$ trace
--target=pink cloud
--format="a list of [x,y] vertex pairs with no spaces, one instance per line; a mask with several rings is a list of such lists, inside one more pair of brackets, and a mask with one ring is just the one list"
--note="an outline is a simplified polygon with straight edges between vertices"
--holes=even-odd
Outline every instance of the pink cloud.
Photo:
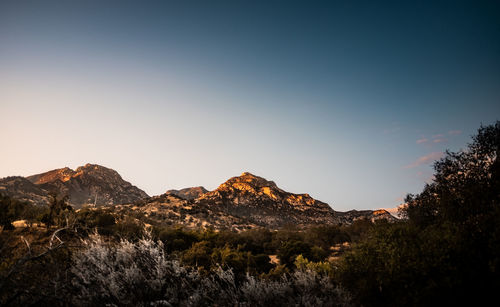
[[458,135],[462,133],[462,131],[460,130],[450,130],[448,133],[448,134],[453,135]]
[[424,137],[423,138],[416,140],[417,145],[418,144],[422,144],[428,142],[428,139]]
[[429,163],[439,159],[444,156],[443,152],[433,152],[431,153],[420,157],[412,163],[403,167],[408,169],[410,168],[414,168],[423,165],[429,164]]

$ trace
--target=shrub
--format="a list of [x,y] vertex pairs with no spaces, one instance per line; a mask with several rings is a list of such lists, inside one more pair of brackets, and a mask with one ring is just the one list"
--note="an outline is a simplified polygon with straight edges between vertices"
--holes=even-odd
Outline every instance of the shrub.
[[3,229],[14,229],[12,222],[19,218],[24,211],[27,204],[13,199],[7,196],[0,195],[0,226],[3,226]]
[[311,251],[311,245],[307,243],[297,240],[292,240],[283,242],[278,252],[278,256],[280,260],[280,264],[281,263],[293,268],[296,257],[301,254],[306,255],[306,257],[310,257]]
[[[271,305],[282,306],[286,305],[303,306],[350,306],[350,297],[326,276],[309,270],[299,270],[291,275],[284,274],[277,280],[263,279],[245,274],[239,281],[230,269],[217,268],[208,274],[199,274],[196,268],[183,267],[178,261],[168,260],[161,241],[154,241],[149,236],[136,242],[123,240],[118,244],[103,241],[102,237],[96,234],[84,242],[86,247],[79,253],[75,254],[71,271],[73,275],[72,284],[75,290],[71,303],[80,305],[159,306],[267,306]],[[206,245],[202,242],[196,243],[200,246]]]

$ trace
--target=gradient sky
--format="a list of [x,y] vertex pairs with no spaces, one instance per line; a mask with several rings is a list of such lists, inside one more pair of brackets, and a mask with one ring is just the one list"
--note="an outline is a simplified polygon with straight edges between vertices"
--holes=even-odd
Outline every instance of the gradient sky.
[[213,189],[230,177],[248,171],[274,181],[283,189],[297,193],[308,193],[338,210],[388,208],[398,205],[406,193],[419,193],[433,173],[431,165],[447,148],[454,151],[464,148],[481,123],[489,125],[500,118],[500,1],[331,1],[327,2],[257,1],[9,1],[0,0],[0,176],[28,175],[66,166],[75,168],[88,162],[96,163],[115,169],[126,179],[154,196],[169,189],[200,185]]

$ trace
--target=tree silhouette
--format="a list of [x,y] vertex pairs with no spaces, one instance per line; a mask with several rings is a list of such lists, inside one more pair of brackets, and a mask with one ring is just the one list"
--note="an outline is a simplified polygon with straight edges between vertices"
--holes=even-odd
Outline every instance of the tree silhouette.
[[500,121],[492,125],[480,128],[467,149],[459,152],[446,152],[445,157],[435,163],[435,180],[430,184],[426,185],[421,194],[406,196],[407,207],[402,211],[408,220],[397,223],[376,225],[370,235],[345,256],[340,267],[339,275],[344,285],[351,290],[359,303],[366,306],[437,305],[480,305],[494,298],[500,286],[500,169],[498,158],[500,146]]
[[500,122],[497,121],[494,125],[479,128],[477,135],[473,137],[473,141],[466,150],[458,152],[446,152],[446,156],[435,163],[435,178],[433,183],[426,185],[422,193],[416,196],[408,195],[406,199],[407,208],[403,211],[409,219],[417,225],[424,226],[432,224],[448,222],[467,227],[469,231],[481,231],[481,227],[488,225],[489,219],[493,216],[497,216],[500,201],[500,162],[497,158],[500,151]]
[[49,194],[51,198],[49,205],[49,209],[47,213],[42,217],[42,222],[45,223],[47,230],[49,230],[51,226],[55,225],[56,226],[63,226],[63,225],[67,218],[69,213],[73,211],[72,206],[68,204],[68,196],[58,197],[58,194],[55,192],[50,192]]

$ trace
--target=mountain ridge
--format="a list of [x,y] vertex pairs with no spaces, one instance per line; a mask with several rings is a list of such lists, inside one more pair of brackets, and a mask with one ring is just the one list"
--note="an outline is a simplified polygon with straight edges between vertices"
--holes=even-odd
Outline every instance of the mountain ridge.
[[244,172],[239,176],[232,177],[222,184],[216,189],[202,195],[194,202],[214,206],[218,206],[229,213],[236,216],[244,216],[253,223],[258,224],[270,225],[273,227],[281,227],[287,224],[296,224],[300,225],[305,224],[338,223],[335,211],[327,204],[314,199],[307,194],[296,194],[287,192],[278,187],[274,181],[270,181],[247,172]]
[[87,163],[83,166],[79,166],[75,171],[68,167],[56,169],[41,173],[25,177],[18,177],[16,182],[0,179],[0,186],[5,193],[10,196],[17,196],[28,193],[32,197],[25,197],[24,200],[37,204],[47,204],[50,200],[50,194],[54,193],[61,197],[68,196],[70,204],[77,208],[87,204],[102,205],[112,205],[122,203],[136,201],[148,197],[145,192],[123,179],[115,170],[96,164]]
[[112,206],[122,211],[139,211],[161,223],[167,220],[189,227],[212,227],[218,229],[228,228],[238,230],[257,227],[279,228],[288,225],[303,227],[309,225],[334,224],[348,224],[360,218],[373,220],[382,219],[395,220],[386,210],[369,210],[340,212],[336,211],[328,204],[315,199],[306,193],[297,194],[285,191],[278,187],[276,183],[248,172],[230,178],[221,184],[213,191],[208,191],[201,186],[175,190],[169,190],[164,194],[151,197],[137,187],[126,181],[115,170],[96,164],[88,163],[73,170],[67,167],[25,177],[9,177],[0,179],[0,192],[36,204],[47,204],[50,200],[50,193],[54,191],[61,196],[68,195],[70,204],[79,209],[85,205]]

